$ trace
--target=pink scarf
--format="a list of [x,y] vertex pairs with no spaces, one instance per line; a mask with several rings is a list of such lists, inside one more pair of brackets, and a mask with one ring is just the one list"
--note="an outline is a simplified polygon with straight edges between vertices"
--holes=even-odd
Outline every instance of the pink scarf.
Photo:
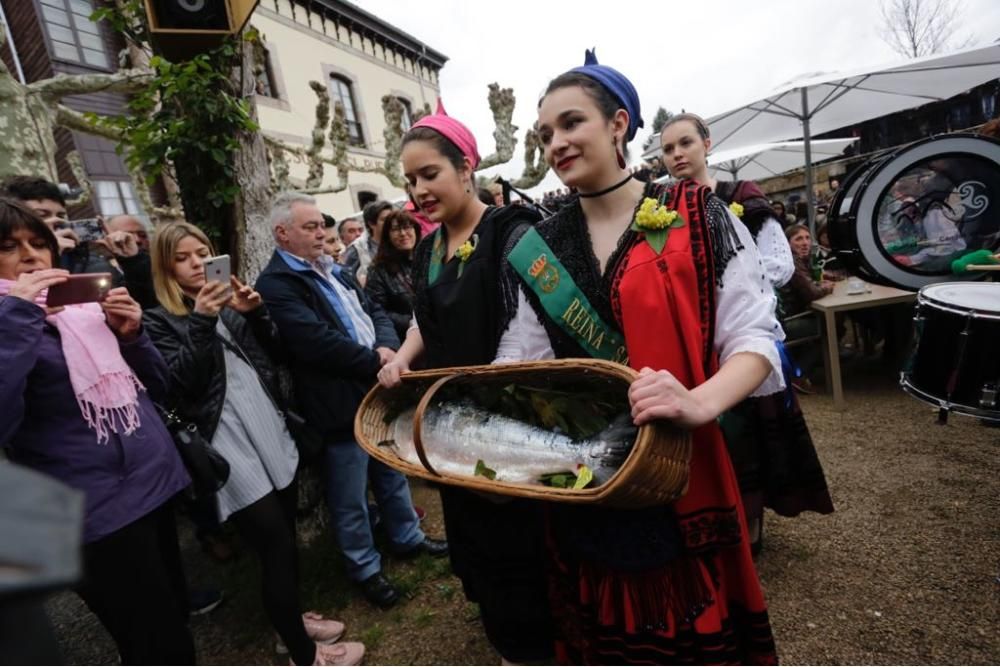
[[[121,355],[118,340],[107,324],[103,310],[95,303],[68,306],[59,313],[47,317],[47,321],[55,326],[59,333],[72,387],[82,414],[89,427],[95,430],[99,443],[107,443],[111,431],[129,436],[141,425],[138,409],[138,390],[146,390]],[[6,296],[14,282],[0,278],[0,296]],[[42,292],[35,301],[44,308],[47,294]]]

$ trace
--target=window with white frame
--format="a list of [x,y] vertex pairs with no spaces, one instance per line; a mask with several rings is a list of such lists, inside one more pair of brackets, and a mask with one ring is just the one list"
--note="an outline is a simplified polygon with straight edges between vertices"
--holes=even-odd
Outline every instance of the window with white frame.
[[397,99],[401,104],[403,108],[402,121],[401,125],[404,132],[408,131],[412,125],[412,110],[411,103],[406,99],[398,96]]
[[128,181],[104,180],[93,180],[92,184],[97,198],[97,207],[102,215],[107,218],[116,215],[127,214],[140,216],[143,212],[140,207],[132,184]]
[[343,105],[348,133],[349,143],[355,146],[365,146],[364,137],[356,106],[351,82],[343,77],[333,74],[330,78],[330,89],[333,103],[339,102]]
[[53,58],[105,69],[111,67],[99,25],[89,19],[94,10],[90,0],[39,0],[42,18],[50,42]]

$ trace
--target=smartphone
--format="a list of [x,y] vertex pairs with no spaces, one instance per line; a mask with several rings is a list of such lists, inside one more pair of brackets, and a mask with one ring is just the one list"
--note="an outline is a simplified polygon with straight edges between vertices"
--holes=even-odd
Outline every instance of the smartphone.
[[205,273],[206,282],[217,281],[227,286],[230,286],[231,268],[230,255],[221,255],[204,260],[203,264]]
[[77,236],[81,244],[94,242],[103,239],[106,235],[106,229],[102,219],[98,218],[89,218],[69,222],[69,227]]
[[97,302],[103,301],[112,286],[112,275],[108,273],[70,274],[65,282],[54,285],[48,289],[47,298],[47,305],[53,307],[84,303]]

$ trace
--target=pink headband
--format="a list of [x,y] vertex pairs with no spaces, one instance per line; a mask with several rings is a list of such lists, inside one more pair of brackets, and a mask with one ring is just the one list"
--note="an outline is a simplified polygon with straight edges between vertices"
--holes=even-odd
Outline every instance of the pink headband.
[[438,132],[458,147],[461,152],[470,160],[473,170],[479,165],[481,158],[478,152],[476,140],[470,130],[459,121],[447,115],[442,102],[439,97],[435,114],[425,116],[413,124],[411,128],[426,127]]

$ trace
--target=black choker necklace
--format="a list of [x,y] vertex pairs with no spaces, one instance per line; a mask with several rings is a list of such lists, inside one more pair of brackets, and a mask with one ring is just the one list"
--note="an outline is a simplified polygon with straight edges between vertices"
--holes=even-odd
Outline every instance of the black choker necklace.
[[629,174],[621,181],[601,191],[593,193],[578,193],[579,197],[584,198],[593,198],[603,196],[616,190],[627,184],[633,177],[633,175]]

